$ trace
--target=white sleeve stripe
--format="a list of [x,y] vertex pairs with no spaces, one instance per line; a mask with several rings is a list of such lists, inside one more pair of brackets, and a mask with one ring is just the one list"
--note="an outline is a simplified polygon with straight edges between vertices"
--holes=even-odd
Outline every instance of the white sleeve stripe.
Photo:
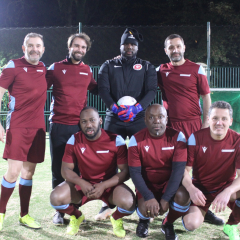
[[48,70],[54,70],[54,63],[50,66],[49,66]]
[[133,135],[130,139],[128,146],[128,147],[137,146],[137,142],[134,136]]
[[75,139],[74,135],[72,135],[67,142],[67,144],[72,145],[74,145],[75,141]]
[[177,141],[181,141],[185,143],[186,143],[186,139],[184,134],[181,132],[180,131],[177,139]]
[[116,140],[116,144],[117,148],[119,146],[125,145],[125,142],[123,138],[119,135],[117,135]]
[[196,146],[196,140],[194,134],[191,134],[191,135],[188,140],[188,145],[192,146]]

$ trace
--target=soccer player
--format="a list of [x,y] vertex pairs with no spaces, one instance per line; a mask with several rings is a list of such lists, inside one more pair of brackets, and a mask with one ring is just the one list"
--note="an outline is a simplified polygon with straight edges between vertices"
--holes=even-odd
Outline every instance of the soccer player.
[[[175,34],[171,34],[166,39],[164,44],[166,55],[170,58],[170,63],[162,64],[157,68],[158,84],[162,93],[163,105],[166,109],[168,113],[168,126],[183,132],[187,140],[191,134],[200,129],[208,127],[207,116],[209,107],[211,104],[210,91],[207,78],[204,69],[199,65],[184,58],[185,47],[183,38],[179,35]],[[225,224],[219,217],[218,219],[210,210],[206,213],[205,221],[218,225]],[[199,98],[201,95],[203,102],[203,124],[201,118],[201,110],[199,102]]]
[[[108,60],[102,65],[99,71],[98,83],[99,89],[99,94],[107,107],[104,129],[120,135],[126,140],[127,135],[130,138],[134,134],[146,127],[144,120],[144,111],[154,99],[157,91],[157,78],[154,66],[148,61],[137,58],[139,43],[143,41],[143,36],[135,29],[131,28],[127,28],[122,35],[120,46],[121,57],[116,59]],[[121,108],[117,104],[118,100],[124,96],[131,96],[137,100],[137,104],[134,106]],[[104,219],[107,215],[109,213],[107,207],[103,207],[95,219]]]
[[[160,213],[162,216],[169,208],[169,204],[171,207],[178,207],[181,212],[186,212],[189,208],[190,202],[187,195],[183,200],[181,195],[177,194],[175,195],[179,187],[185,168],[187,157],[187,146],[185,137],[183,133],[168,127],[166,127],[168,119],[166,109],[162,106],[158,104],[153,104],[146,109],[145,118],[146,128],[140,131],[131,137],[128,147],[128,162],[131,178],[136,188],[137,204],[138,204],[137,211],[140,220],[139,221],[136,231],[137,236],[144,238],[148,236],[148,229],[150,217],[156,217]],[[163,225],[162,232],[164,233],[167,240],[178,239],[178,238],[173,229],[173,224],[167,224],[169,223]],[[182,204],[188,201],[188,203],[184,205]]]
[[[2,179],[1,186],[0,209],[0,230],[2,229],[7,203],[14,190],[18,176],[20,175],[19,187],[20,205],[21,212],[19,218],[19,223],[31,228],[41,228],[40,224],[28,215],[32,186],[32,179],[36,168],[36,164],[44,161],[45,147],[45,131],[44,108],[46,97],[47,84],[45,76],[46,74],[46,69],[43,63],[39,61],[44,52],[43,36],[36,33],[30,33],[25,36],[22,48],[24,53],[24,57],[18,59],[10,60],[5,68],[4,68],[0,77],[0,98],[2,98],[7,88],[10,96],[9,109],[6,126],[6,143],[3,156],[8,162],[8,168]],[[3,143],[4,129],[0,123],[0,139]]]
[[[208,116],[210,128],[200,130],[192,134],[188,140],[188,159],[186,169],[182,183],[188,192],[192,201],[189,212],[183,217],[183,222],[186,229],[191,231],[199,227],[202,223],[204,219],[204,216],[212,203],[212,209],[216,212],[220,212],[225,210],[226,206],[229,206],[232,210],[231,214],[223,230],[226,235],[228,235],[230,240],[239,240],[239,233],[237,229],[237,225],[240,220],[240,154],[239,150],[240,142],[240,135],[229,128],[232,124],[232,117],[233,111],[229,103],[222,101],[217,101],[211,105]],[[193,175],[191,178],[190,173],[191,169],[193,169]],[[237,170],[237,178],[235,178],[236,174]]]
[[[124,237],[126,233],[123,227],[122,217],[130,215],[135,211],[135,198],[134,194],[123,182],[129,178],[127,159],[127,149],[124,140],[121,136],[104,131],[101,127],[102,120],[99,116],[97,109],[90,107],[86,107],[81,111],[80,120],[81,131],[71,136],[66,146],[62,164],[62,174],[66,181],[55,188],[52,192],[50,197],[52,206],[60,212],[69,214],[71,216],[69,225],[67,231],[68,234],[73,235],[77,234],[80,225],[84,218],[82,212],[76,209],[72,204],[78,204],[83,205],[91,200],[100,199],[106,203],[111,208],[117,207],[116,211],[110,216],[114,234],[119,237]],[[78,165],[81,174],[81,178],[73,171],[74,164]],[[116,173],[117,167],[122,172]]]
[[[59,184],[64,181],[64,179],[61,174],[62,157],[63,157],[66,144],[71,135],[79,131],[80,130],[79,121],[79,117],[81,110],[87,105],[87,92],[89,89],[92,94],[97,94],[98,90],[96,81],[94,80],[92,72],[89,66],[83,63],[82,59],[91,48],[91,42],[89,36],[84,33],[78,33],[70,36],[67,43],[69,51],[69,56],[63,61],[52,64],[47,71],[47,75],[48,87],[53,86],[53,99],[51,105],[50,126],[50,148],[52,163],[52,187],[54,188]],[[57,210],[53,218],[53,224],[60,225],[64,224],[64,214],[60,214]],[[74,170],[79,173],[77,168]]]

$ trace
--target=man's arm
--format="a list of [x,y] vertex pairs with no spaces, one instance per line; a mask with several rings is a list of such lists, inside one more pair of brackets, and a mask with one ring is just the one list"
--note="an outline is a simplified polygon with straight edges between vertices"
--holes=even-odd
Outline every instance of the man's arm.
[[127,164],[119,164],[118,167],[119,170],[120,168],[120,172],[119,172],[111,178],[107,180],[93,185],[94,189],[93,188],[89,194],[89,198],[99,198],[107,188],[113,187],[124,182],[129,179],[129,175],[128,166]]
[[62,161],[61,173],[62,175],[65,180],[81,187],[81,189],[83,192],[85,196],[89,197],[89,193],[95,188],[90,183],[82,179],[73,171],[74,167],[74,163],[70,163]]
[[136,189],[140,192],[143,197],[146,211],[147,209],[151,213],[147,212],[146,214],[151,217],[158,216],[159,208],[160,210],[159,204],[155,198],[154,194],[149,190],[142,176],[142,169],[140,157],[140,154],[137,147],[137,143],[135,138],[136,137],[132,136],[129,142],[128,149],[128,159],[130,175],[134,184]]
[[98,87],[97,83],[93,77],[92,71],[90,68],[91,72],[91,79],[90,83],[88,87],[88,89],[92,94],[97,95],[98,95]]
[[52,86],[54,77],[54,70],[55,64],[53,63],[48,69],[46,74],[47,88],[48,89]]
[[203,102],[203,121],[202,128],[207,128],[209,125],[207,119],[209,109],[211,105],[211,101],[210,92],[209,94],[203,95],[201,95]]
[[237,169],[237,173],[238,177],[235,179],[234,180],[230,186],[226,188],[220,193],[218,194],[212,203],[212,209],[215,210],[216,214],[218,212],[224,211],[230,199],[233,194],[240,190],[240,169]]
[[[1,124],[0,122],[0,142],[1,140],[4,144],[4,138],[3,140],[5,132],[5,131],[2,125]],[[6,89],[1,87],[0,88],[0,99],[2,100],[3,97],[5,92],[6,92]],[[0,112],[1,110],[1,103],[0,105]]]
[[146,109],[154,99],[156,95],[157,89],[157,74],[155,68],[152,64],[149,63],[147,66],[147,70],[145,76],[145,94],[141,100],[139,102],[143,109]]
[[160,215],[164,214],[168,209],[169,207],[169,202],[172,197],[173,197],[180,185],[184,172],[187,160],[187,147],[186,140],[184,135],[181,131],[178,135],[178,136],[173,155],[172,170],[170,178],[168,182],[166,190],[161,199],[160,204]]
[[192,167],[187,166],[185,169],[185,170],[182,182],[183,185],[189,193],[191,199],[193,203],[199,206],[205,206],[206,202],[206,198],[202,192],[197,188],[193,185],[191,175],[190,177],[190,173],[192,169]]

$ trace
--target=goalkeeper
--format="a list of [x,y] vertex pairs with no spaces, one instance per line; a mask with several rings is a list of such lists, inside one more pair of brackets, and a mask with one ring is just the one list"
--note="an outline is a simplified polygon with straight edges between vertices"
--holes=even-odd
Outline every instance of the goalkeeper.
[[[154,66],[149,62],[136,57],[139,43],[143,41],[143,36],[136,30],[128,27],[124,32],[121,38],[120,47],[121,57],[117,59],[107,60],[100,68],[98,79],[98,86],[99,94],[107,107],[104,129],[122,136],[125,140],[127,136],[130,138],[134,134],[146,127],[144,120],[144,111],[154,99],[157,91],[157,75]],[[137,103],[133,106],[123,106],[119,107],[117,104],[118,100],[125,96],[130,96],[136,99]],[[96,220],[102,220],[109,216],[111,212],[109,208],[104,203],[98,215],[94,216]]]
[[[121,57],[117,59],[107,60],[100,68],[98,80],[99,94],[107,107],[104,129],[120,135],[125,139],[128,135],[130,137],[137,132],[146,127],[144,121],[144,111],[154,99],[157,91],[157,78],[155,68],[150,62],[137,58],[138,47],[139,43],[143,41],[143,36],[136,30],[131,28],[127,28],[122,35],[120,46]],[[117,104],[118,100],[124,96],[131,96],[137,100],[137,104],[131,107],[125,106],[119,107]]]

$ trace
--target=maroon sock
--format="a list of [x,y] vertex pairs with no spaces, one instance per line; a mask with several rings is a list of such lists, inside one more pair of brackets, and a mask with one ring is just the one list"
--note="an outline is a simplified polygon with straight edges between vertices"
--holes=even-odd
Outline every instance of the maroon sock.
[[163,224],[167,223],[166,222],[170,223],[174,223],[177,218],[178,220],[178,218],[183,216],[188,212],[190,205],[190,204],[186,206],[182,206],[175,203],[176,202],[172,202],[170,203],[169,212],[167,216],[164,220]]
[[19,188],[20,204],[21,210],[21,214],[20,212],[21,217],[25,216],[29,211],[29,204],[31,195],[32,187],[32,180],[27,180],[20,178]]
[[112,214],[112,217],[116,220],[125,216],[128,216],[132,214],[135,210],[133,211],[128,211],[121,208],[117,207],[116,211]]
[[7,182],[3,176],[2,180],[1,189],[0,206],[0,213],[4,213],[6,212],[6,208],[8,201],[14,190],[16,182],[12,183]]
[[[233,202],[235,204],[232,204],[233,208],[232,206],[232,211],[226,224],[233,225],[237,225],[240,221],[240,207],[238,207],[238,205]],[[239,201],[238,199],[237,201]]]
[[57,209],[57,211],[59,211],[61,213],[65,213],[71,216],[73,215],[78,219],[82,214],[81,210],[80,212],[76,207],[75,208],[73,204],[69,204],[69,206],[65,209]]

